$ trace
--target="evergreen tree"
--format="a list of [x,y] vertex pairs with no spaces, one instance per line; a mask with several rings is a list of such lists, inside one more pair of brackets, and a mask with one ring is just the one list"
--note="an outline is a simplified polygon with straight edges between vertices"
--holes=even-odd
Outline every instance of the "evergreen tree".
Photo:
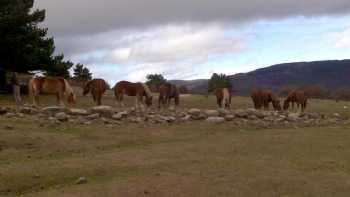
[[145,82],[149,85],[154,85],[158,86],[163,83],[167,81],[166,80],[163,75],[159,74],[149,74],[146,76],[147,82]]
[[232,87],[230,80],[228,76],[224,74],[220,74],[214,73],[208,83],[208,92],[212,92],[219,88],[227,88],[231,89]]
[[74,67],[73,72],[73,77],[76,81],[80,82],[87,81],[92,79],[92,74],[89,70],[88,68],[84,67],[84,65],[82,64],[78,64]]
[[52,72],[62,69],[66,71],[67,67],[57,66],[57,59],[61,59],[61,64],[62,62],[63,56],[54,57],[53,53],[55,48],[53,38],[47,37],[47,29],[38,27],[38,24],[44,21],[45,17],[45,10],[32,10],[34,4],[34,0],[0,0],[0,64],[7,70],[19,72],[25,72],[35,70],[42,70]]

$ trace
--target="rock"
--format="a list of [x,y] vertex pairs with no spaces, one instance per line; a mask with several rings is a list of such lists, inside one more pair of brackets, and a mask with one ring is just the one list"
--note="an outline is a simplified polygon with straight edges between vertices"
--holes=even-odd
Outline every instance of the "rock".
[[298,113],[292,113],[288,114],[288,115],[286,119],[288,121],[295,122],[299,120],[300,118],[300,114]]
[[55,118],[60,121],[63,122],[68,121],[68,117],[66,113],[64,112],[60,112],[56,114],[55,113]]
[[256,115],[252,114],[248,116],[248,119],[251,120],[255,120],[259,119]]
[[256,111],[255,114],[259,119],[264,119],[266,117],[271,116],[271,112],[267,111]]
[[9,112],[8,111],[6,108],[0,107],[0,115],[4,115]]
[[239,109],[240,110],[236,110],[235,113],[235,115],[240,118],[248,118],[248,114],[249,115],[247,111]]
[[205,120],[207,118],[205,114],[204,113],[200,113],[197,115],[191,115],[191,119],[196,120]]
[[188,110],[188,114],[195,116],[196,116],[200,115],[201,111],[202,110],[195,108],[191,108],[193,109]]
[[213,123],[221,123],[225,122],[225,118],[221,117],[209,117],[205,120],[208,122]]
[[205,113],[207,117],[215,117],[219,116],[219,112],[216,110],[205,110],[204,113]]
[[219,112],[219,116],[225,117],[227,115],[231,114],[231,112],[229,110],[221,108],[220,107],[217,111]]
[[235,119],[235,115],[226,115],[225,118],[226,121],[233,121]]
[[245,111],[249,114],[247,115],[256,115],[257,111],[258,113],[259,111],[253,108],[249,108]]
[[108,118],[112,118],[112,117],[114,114],[114,108],[110,106],[97,106],[95,107],[94,107],[90,110],[94,113],[96,113],[100,114],[100,116]]
[[133,118],[132,117],[131,122],[137,123],[140,123],[144,121],[144,118],[140,117],[135,117],[137,118]]
[[5,117],[9,118],[13,118],[16,117],[16,114],[11,112],[9,112],[5,114]]
[[124,112],[120,112],[118,113],[113,115],[112,118],[112,119],[117,120],[121,120],[125,118],[127,118],[128,114],[128,112],[126,111],[122,111]]
[[87,182],[87,178],[85,177],[80,177],[76,180],[75,184],[86,184]]
[[84,109],[72,108],[71,110],[70,108],[68,114],[75,116],[85,116],[89,115],[89,112],[88,111]]
[[187,122],[191,120],[191,115],[185,115],[184,117],[180,118],[180,121],[183,122]]
[[49,107],[42,108],[41,111],[46,114],[56,114],[62,112],[67,112],[67,109],[65,107],[55,106],[47,106]]
[[26,114],[31,115],[29,114],[34,114],[38,113],[38,110],[36,108],[28,107],[21,107],[19,110],[20,113]]
[[336,118],[341,118],[340,114],[338,113],[333,113],[333,117]]
[[95,120],[99,118],[101,116],[97,113],[93,114],[92,114],[85,117],[86,120]]

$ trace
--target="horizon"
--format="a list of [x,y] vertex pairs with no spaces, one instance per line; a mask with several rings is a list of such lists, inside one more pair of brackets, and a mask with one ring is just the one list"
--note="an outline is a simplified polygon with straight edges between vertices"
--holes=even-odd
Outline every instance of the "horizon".
[[343,0],[337,0],[331,4],[325,0],[316,3],[288,1],[280,2],[273,0],[262,2],[249,1],[244,2],[220,0],[219,2],[181,1],[176,2],[152,0],[140,7],[140,1],[134,0],[126,4],[120,1],[104,0],[100,2],[78,0],[73,2],[66,0],[56,2],[41,0],[36,0],[36,8],[46,9],[47,18],[42,26],[47,27],[50,35],[55,38],[56,48],[56,54],[63,53],[67,59],[71,60],[75,63],[81,63],[88,67],[95,78],[103,78],[112,84],[119,80],[144,81],[147,74],[159,73],[171,80],[175,79],[182,80],[207,79],[214,73],[223,73],[229,75],[250,72],[257,69],[283,63],[349,59],[350,49],[350,16],[347,12],[350,8],[350,2]]

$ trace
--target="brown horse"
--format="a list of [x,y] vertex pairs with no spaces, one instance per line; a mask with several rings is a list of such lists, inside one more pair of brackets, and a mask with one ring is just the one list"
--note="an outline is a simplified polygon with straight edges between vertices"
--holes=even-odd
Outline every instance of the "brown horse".
[[95,79],[88,81],[84,86],[83,91],[83,95],[86,96],[90,91],[92,95],[93,96],[93,100],[97,105],[101,105],[101,100],[103,95],[107,89],[107,83],[102,79]]
[[232,96],[231,93],[228,88],[220,88],[216,90],[216,93],[217,103],[219,107],[219,108],[223,108],[223,107],[227,109],[229,109],[231,105]]
[[32,99],[33,103],[34,106],[38,106],[39,100],[38,96],[42,93],[45,94],[56,94],[57,98],[57,104],[61,106],[64,106],[64,101],[63,101],[65,96],[68,96],[67,101],[71,104],[75,104],[76,100],[75,94],[74,94],[73,90],[69,84],[67,80],[61,77],[37,77],[30,80],[28,86],[29,94]]
[[153,97],[151,92],[147,85],[143,83],[133,83],[126,81],[120,81],[115,85],[114,90],[116,99],[119,106],[124,106],[123,100],[124,94],[128,95],[129,96],[135,96],[136,98],[135,103],[135,107],[138,108],[140,103],[141,103],[141,108],[143,108],[143,97],[146,97],[145,102],[147,106],[148,107],[152,105],[152,103]]
[[253,101],[255,109],[261,109],[263,106],[265,110],[268,110],[269,108],[269,104],[272,103],[274,110],[281,110],[280,100],[279,100],[275,94],[274,94],[269,90],[255,90],[251,92],[251,97]]
[[159,86],[159,90],[158,107],[160,110],[162,104],[163,106],[163,108],[170,105],[171,99],[174,99],[175,105],[176,106],[178,106],[180,101],[179,98],[180,95],[179,90],[176,86],[170,83],[164,83]]
[[290,92],[286,99],[285,99],[283,107],[284,110],[288,110],[291,102],[292,104],[292,109],[294,109],[294,103],[296,103],[298,108],[301,107],[301,110],[303,113],[307,106],[307,102],[308,100],[307,96],[306,96],[304,91],[293,91],[291,92]]

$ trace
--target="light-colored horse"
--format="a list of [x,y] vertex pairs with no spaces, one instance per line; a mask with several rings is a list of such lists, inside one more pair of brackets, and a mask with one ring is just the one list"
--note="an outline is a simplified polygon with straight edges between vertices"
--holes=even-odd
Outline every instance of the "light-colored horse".
[[220,108],[224,108],[229,109],[231,106],[231,100],[232,96],[228,88],[220,88],[216,90],[217,103],[219,107]]
[[76,97],[71,86],[69,84],[67,80],[61,77],[35,77],[29,81],[28,87],[29,91],[29,94],[32,99],[33,104],[34,106],[38,106],[39,102],[39,94],[55,94],[57,97],[57,104],[60,106],[65,106],[64,101],[64,97],[67,96],[67,100],[69,104],[75,104],[76,100]]

